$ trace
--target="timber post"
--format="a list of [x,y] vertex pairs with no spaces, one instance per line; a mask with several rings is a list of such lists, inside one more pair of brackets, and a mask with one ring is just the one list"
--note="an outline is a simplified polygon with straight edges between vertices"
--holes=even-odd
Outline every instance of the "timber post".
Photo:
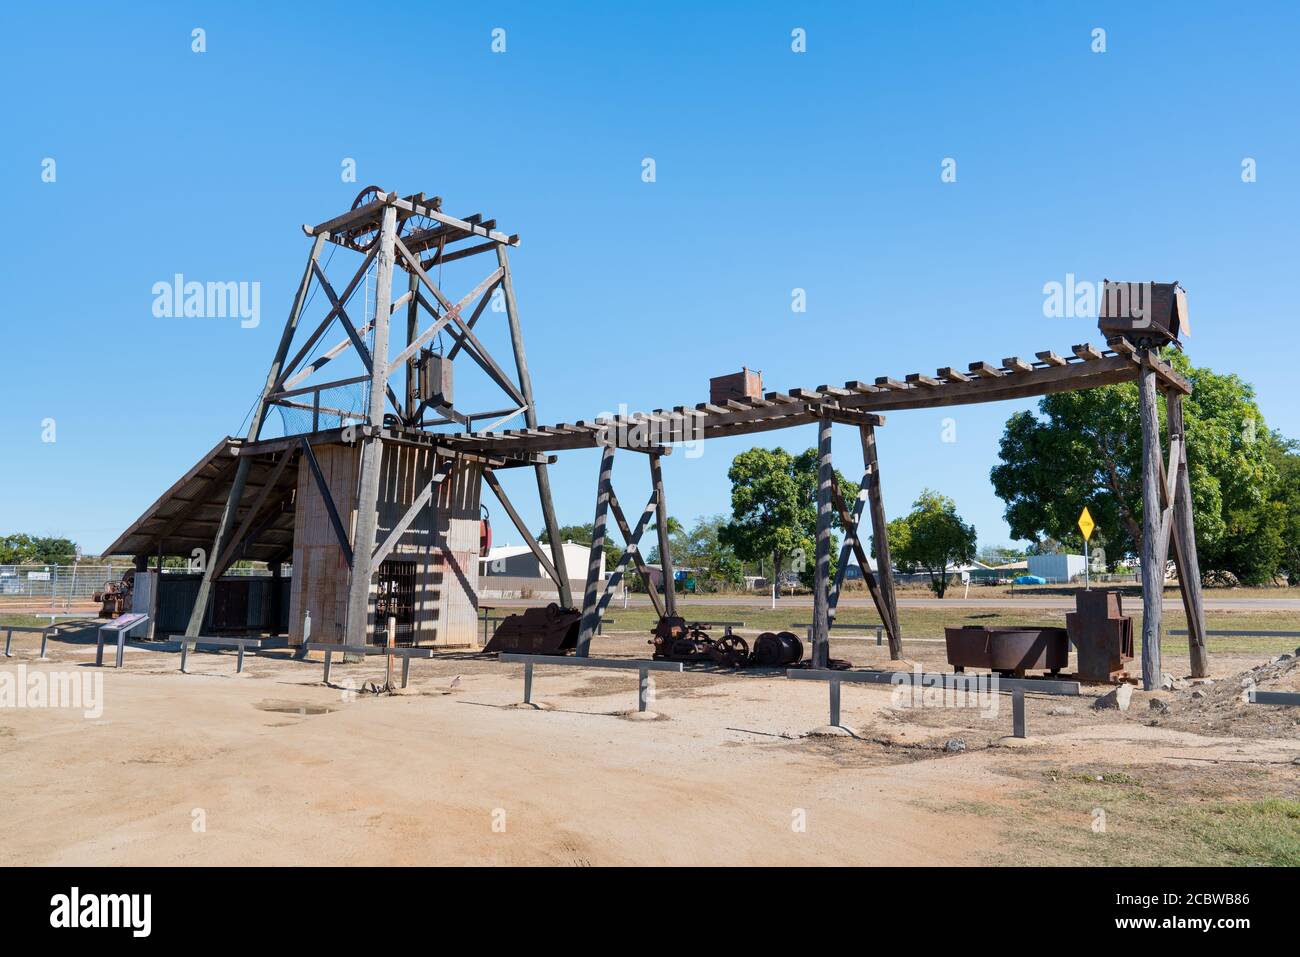
[[861,425],[860,432],[873,541],[880,595],[884,608],[880,609],[889,639],[890,658],[897,661],[902,658],[901,631],[899,622],[892,570],[892,561],[887,534],[887,525],[880,479],[880,469],[877,452],[874,425]]
[[615,450],[612,445],[603,447],[598,482],[596,507],[581,621],[576,653],[577,657],[589,657],[590,643],[600,620],[599,598],[602,560],[607,531],[608,512],[612,488],[612,468]]
[[1142,579],[1143,614],[1141,658],[1143,688],[1148,691],[1158,687],[1161,679],[1161,663],[1160,642],[1162,623],[1163,589],[1166,557],[1161,548],[1161,466],[1160,431],[1156,398],[1157,391],[1156,374],[1144,357],[1138,381],[1139,404],[1142,438],[1142,480],[1143,510],[1141,575]]
[[675,591],[674,568],[671,553],[667,511],[660,455],[652,452],[649,457],[660,559],[660,565],[663,581],[663,592],[664,614],[670,616],[677,616]]
[[1188,629],[1190,672],[1193,677],[1206,677],[1208,673],[1208,656],[1206,646],[1206,621],[1195,537],[1188,469],[1187,445],[1181,395],[1167,390],[1165,397],[1171,451],[1176,445],[1180,453],[1177,461],[1170,461],[1169,469],[1175,471],[1172,531],[1173,550]]
[[369,401],[369,427],[361,441],[361,461],[355,527],[352,544],[353,564],[350,570],[344,644],[361,646],[368,643],[369,610],[378,517],[378,504],[383,445],[379,433],[383,426],[388,383],[390,308],[395,251],[396,208],[390,204],[384,206],[378,241],[373,349]]
[[823,415],[818,421],[818,459],[816,505],[817,509],[813,598],[813,613],[811,633],[811,662],[813,668],[826,668],[829,660],[829,602],[832,507],[832,484],[835,478],[832,457],[832,418]]

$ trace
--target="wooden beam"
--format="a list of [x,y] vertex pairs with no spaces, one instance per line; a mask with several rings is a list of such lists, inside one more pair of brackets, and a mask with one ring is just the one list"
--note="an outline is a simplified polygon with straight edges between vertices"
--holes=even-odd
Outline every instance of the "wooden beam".
[[882,598],[887,609],[887,615],[881,615],[888,634],[891,660],[899,660],[902,656],[902,640],[893,581],[892,562],[889,544],[874,429],[868,425],[860,428],[860,436],[878,579]]
[[832,420],[827,416],[818,421],[818,480],[816,498],[816,528],[813,597],[813,623],[811,633],[811,667],[826,668],[829,662],[829,602],[832,513],[831,491],[834,475],[832,456]]
[[1179,460],[1170,466],[1175,476],[1175,490],[1173,516],[1173,552],[1188,629],[1189,653],[1192,677],[1206,677],[1209,673],[1205,612],[1196,544],[1187,460],[1187,449],[1181,396],[1167,391],[1165,396],[1168,428],[1171,436],[1182,435]]
[[1142,435],[1142,467],[1143,513],[1141,573],[1142,578],[1143,618],[1141,657],[1143,689],[1148,690],[1158,689],[1161,679],[1161,663],[1160,642],[1166,553],[1161,549],[1161,500],[1160,481],[1161,457],[1158,414],[1156,407],[1156,376],[1152,369],[1143,366],[1139,380],[1139,401]]
[[614,448],[606,447],[602,453],[597,490],[595,514],[580,629],[576,653],[577,657],[589,657],[590,644],[600,620],[598,604],[600,580],[604,546],[607,535],[607,522],[610,498],[612,490],[612,468],[614,460]]

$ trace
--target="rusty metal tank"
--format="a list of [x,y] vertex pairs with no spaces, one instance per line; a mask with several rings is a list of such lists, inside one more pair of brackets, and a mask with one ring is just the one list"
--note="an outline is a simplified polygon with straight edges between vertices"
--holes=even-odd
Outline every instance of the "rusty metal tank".
[[956,669],[983,668],[1003,674],[1019,676],[1030,670],[1044,670],[1054,674],[1068,665],[1069,641],[1066,629],[1057,627],[984,626],[945,627],[945,637],[948,661]]

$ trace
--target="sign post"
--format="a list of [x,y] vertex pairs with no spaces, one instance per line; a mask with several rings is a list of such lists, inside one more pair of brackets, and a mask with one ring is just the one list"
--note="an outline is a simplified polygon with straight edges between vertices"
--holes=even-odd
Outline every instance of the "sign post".
[[1090,569],[1089,540],[1095,528],[1095,523],[1087,507],[1085,505],[1078,520],[1078,525],[1084,537],[1085,577],[1085,590],[1090,589]]

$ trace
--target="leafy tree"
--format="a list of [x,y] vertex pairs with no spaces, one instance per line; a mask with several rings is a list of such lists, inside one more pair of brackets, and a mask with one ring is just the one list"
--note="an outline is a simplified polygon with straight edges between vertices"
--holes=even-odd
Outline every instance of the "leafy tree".
[[[1106,540],[1112,564],[1122,556],[1140,554],[1142,532],[1141,431],[1135,382],[1049,395],[1041,400],[1037,412],[1017,412],[1007,423],[1000,445],[1001,463],[990,472],[994,490],[1006,502],[1005,516],[1014,537],[1034,540],[1078,541],[1077,518],[1086,504]],[[1270,544],[1264,507],[1276,473],[1269,459],[1269,442],[1255,439],[1265,431],[1252,388],[1238,377],[1192,367],[1181,352],[1169,351],[1165,357],[1191,382],[1194,392],[1183,400],[1193,507],[1202,573],[1229,573],[1243,581],[1258,578],[1275,556],[1275,543]],[[1158,404],[1163,430],[1164,403]]]
[[699,517],[691,530],[683,534],[684,555],[682,564],[695,569],[697,580],[706,588],[715,588],[725,585],[740,585],[743,581],[743,572],[741,562],[733,550],[721,541],[721,530],[726,523],[725,515]]
[[1269,456],[1277,475],[1272,502],[1275,508],[1274,521],[1280,538],[1280,551],[1278,575],[1292,585],[1300,584],[1300,453],[1300,444],[1292,440],[1286,440],[1275,433],[1270,438]]
[[932,589],[939,598],[944,598],[947,586],[947,568],[953,564],[968,563],[974,559],[977,537],[975,528],[958,517],[953,499],[926,489],[915,502],[910,513],[887,523],[887,533],[892,557],[903,571],[910,572],[920,569],[928,573]]
[[[777,578],[787,559],[793,559],[802,581],[811,586],[815,571],[815,558],[817,471],[817,449],[809,449],[795,456],[783,449],[753,448],[736,456],[728,473],[732,486],[732,519],[718,529],[719,541],[743,561],[757,561],[770,558]],[[854,501],[859,488],[837,471],[836,478],[847,502]],[[832,535],[832,574],[837,545]],[[832,525],[839,527],[839,517],[834,515]]]
[[33,536],[25,533],[14,533],[0,537],[0,564],[69,564],[78,558],[78,548],[72,540],[62,537]]

